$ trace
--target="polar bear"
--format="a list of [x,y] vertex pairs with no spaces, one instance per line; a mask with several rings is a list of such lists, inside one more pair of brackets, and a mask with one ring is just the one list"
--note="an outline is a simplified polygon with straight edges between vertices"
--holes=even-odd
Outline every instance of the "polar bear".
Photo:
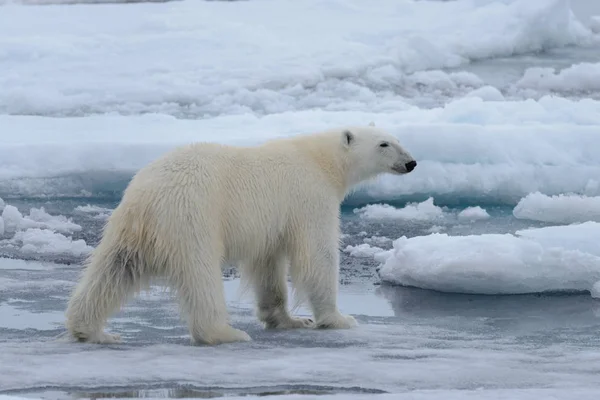
[[[367,127],[342,128],[272,140],[258,146],[242,147],[210,143],[194,143],[175,149],[138,171],[127,187],[120,203],[107,222],[100,242],[87,260],[79,281],[69,301],[66,313],[68,334],[73,339],[95,343],[116,343],[121,337],[104,332],[105,322],[130,296],[148,285],[150,278],[161,276],[176,293],[182,315],[186,316],[192,343],[213,345],[223,343],[252,340],[246,332],[233,328],[228,321],[221,266],[225,263],[236,264],[256,298],[258,319],[268,328],[282,329],[305,328],[349,328],[357,325],[353,317],[341,314],[337,307],[339,244],[339,215],[341,203],[352,187],[386,172],[401,175],[412,171],[418,164],[393,136],[371,125]],[[314,319],[292,317],[287,310],[287,275],[289,271],[293,288],[308,302]]]

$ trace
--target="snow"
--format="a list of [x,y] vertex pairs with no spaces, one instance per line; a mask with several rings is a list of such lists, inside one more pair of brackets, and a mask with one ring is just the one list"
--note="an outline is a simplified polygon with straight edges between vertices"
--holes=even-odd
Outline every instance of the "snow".
[[391,283],[447,292],[486,294],[515,294],[551,291],[590,291],[600,279],[600,252],[597,245],[597,239],[600,235],[600,223],[588,222],[578,225],[550,227],[517,231],[516,234],[492,234],[457,236],[450,236],[446,234],[435,234],[410,238],[402,237],[393,242],[393,249],[375,255],[375,259],[382,263],[379,273],[382,280]]
[[600,299],[600,280],[593,285],[591,292],[591,296],[594,298]]
[[6,205],[2,213],[2,218],[4,222],[4,227],[5,231],[16,231],[19,227],[23,218],[23,216],[17,208],[11,205]]
[[597,234],[598,223],[590,222],[568,225],[549,226],[539,229],[527,229],[516,232],[522,237],[532,239],[548,248],[560,247],[600,257],[600,248],[594,239]]
[[100,191],[122,190],[134,172],[178,144],[202,140],[241,145],[255,145],[272,138],[306,133],[341,126],[367,124],[371,121],[394,134],[419,161],[419,166],[413,173],[402,177],[387,175],[356,192],[354,196],[385,201],[413,195],[426,196],[453,196],[486,198],[514,205],[521,198],[532,192],[539,191],[550,195],[568,192],[600,196],[600,186],[591,184],[600,177],[600,160],[593,149],[600,147],[600,136],[596,128],[600,121],[600,101],[588,100],[575,101],[561,98],[544,97],[538,101],[485,102],[477,98],[458,99],[440,108],[426,109],[413,108],[386,113],[355,112],[351,111],[330,112],[319,110],[277,114],[260,117],[252,115],[225,116],[201,120],[184,120],[162,115],[149,115],[125,117],[108,115],[82,118],[50,118],[27,116],[0,116],[0,126],[9,133],[0,144],[0,196],[83,196]]
[[466,97],[476,97],[481,99],[485,101],[504,101],[505,99],[503,94],[496,88],[492,86],[487,85],[471,91],[466,94]]
[[19,229],[38,228],[48,229],[63,233],[69,233],[81,231],[81,226],[72,222],[71,220],[66,217],[61,215],[57,216],[53,216],[47,213],[43,207],[39,208],[31,208],[29,212],[29,216],[24,217],[20,222]]
[[25,230],[32,228],[37,228],[48,229],[63,233],[72,233],[82,230],[81,226],[72,222],[73,221],[63,215],[53,216],[47,213],[43,207],[39,208],[31,208],[28,216],[23,216],[17,208],[11,205],[7,205],[3,211],[2,216],[5,221],[7,231]]
[[564,69],[558,72],[553,68],[543,68],[537,67],[527,69],[524,75],[516,84],[517,87],[530,89],[565,92],[570,91],[582,91],[587,92],[600,90],[600,63],[579,63]]
[[0,241],[0,246],[17,247],[23,254],[52,255],[66,254],[78,257],[88,254],[92,249],[83,239],[73,240],[73,238],[64,235],[81,231],[82,227],[63,215],[51,215],[45,211],[44,207],[39,208],[31,208],[28,216],[24,216],[15,206],[9,204],[4,207],[0,221],[0,236],[6,233],[12,233],[13,235]]
[[2,214],[0,214],[0,236],[4,235],[5,229],[5,223],[3,217],[3,212],[5,207],[5,203],[3,199],[1,197],[0,200],[0,212],[2,212]]
[[528,195],[519,201],[513,211],[513,215],[517,218],[553,223],[562,223],[566,224],[570,223],[590,221],[595,221],[600,222],[600,196],[592,197],[570,194],[563,194],[552,196],[548,196],[539,192],[535,192]]
[[593,26],[593,20],[600,17],[600,3],[595,1],[585,0],[571,0],[570,3],[572,10],[577,17],[586,25]]
[[[0,20],[0,124],[7,133],[0,144],[0,196],[84,196],[121,191],[136,170],[177,145],[202,140],[251,146],[271,138],[372,121],[397,135],[420,160],[416,172],[402,178],[387,176],[354,194],[357,200],[394,200],[405,196],[470,197],[514,205],[522,197],[537,190],[547,194],[584,193],[600,173],[600,161],[591,150],[600,146],[596,127],[600,122],[600,101],[546,97],[505,101],[499,89],[487,85],[476,74],[458,69],[474,61],[572,45],[594,44],[600,40],[571,13],[569,0],[534,2],[528,0],[439,2],[381,0],[376,8],[363,1],[308,0],[303,2],[266,0],[235,3],[235,13],[228,2],[183,1],[136,5],[3,6]],[[575,65],[565,89],[578,84],[582,65]],[[414,104],[434,100],[435,108],[419,108]],[[600,195],[600,187],[596,187],[589,195]]]
[[426,221],[438,219],[443,217],[444,213],[443,209],[433,204],[435,200],[431,197],[424,201],[419,203],[409,203],[404,207],[399,209],[387,204],[369,204],[362,208],[356,209],[353,211],[360,216],[360,218],[373,220],[382,219],[392,219],[415,220]]
[[427,232],[430,233],[437,233],[441,232],[445,229],[447,229],[444,226],[434,225],[428,229]]
[[473,221],[480,220],[488,219],[490,216],[485,209],[479,206],[473,207],[468,207],[458,213],[458,219],[461,220]]
[[364,243],[355,246],[349,245],[343,251],[349,253],[349,255],[353,257],[366,258],[371,258],[375,255],[383,251],[381,248],[369,245],[368,243]]
[[15,234],[11,241],[14,242],[20,242],[22,246],[21,251],[25,253],[46,254],[70,254],[76,256],[80,256],[88,254],[93,248],[88,246],[83,239],[74,240],[59,233],[47,229],[31,228],[24,231],[20,231]]
[[600,16],[594,16],[592,17],[591,18],[590,25],[590,29],[595,33],[600,33]]
[[390,238],[383,236],[370,236],[372,237],[365,238],[362,240],[366,243],[371,244],[378,244],[380,245],[389,243],[391,240]]
[[475,60],[520,54],[593,41],[593,33],[570,13],[568,0],[536,2],[525,0],[490,3],[380,0],[377,7],[363,1],[308,0],[300,2],[289,0],[266,0],[235,3],[235,13],[227,2],[186,1],[152,4],[51,7],[3,7],[0,20],[0,112],[13,114],[76,115],[110,112],[129,114],[152,112],[201,116],[245,113],[251,111],[263,114],[319,107],[335,110],[375,107],[396,108],[404,102],[395,92],[413,72],[420,72],[415,81],[439,81],[437,72],[430,74],[421,71],[460,66]]

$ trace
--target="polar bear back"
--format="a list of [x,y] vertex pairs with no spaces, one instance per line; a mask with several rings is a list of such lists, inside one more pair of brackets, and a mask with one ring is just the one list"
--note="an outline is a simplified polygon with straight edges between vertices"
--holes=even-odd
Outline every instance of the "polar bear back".
[[[180,148],[166,155],[140,171],[134,178],[126,191],[123,204],[148,210],[146,219],[150,235],[163,238],[161,243],[170,238],[182,238],[191,233],[201,238],[211,237],[213,242],[210,246],[224,245],[223,254],[227,261],[236,262],[253,254],[258,258],[261,252],[272,247],[290,234],[298,232],[297,224],[325,223],[337,214],[342,196],[332,183],[331,171],[327,171],[293,140],[280,140],[256,147],[238,147],[207,143],[197,143]],[[128,214],[115,211],[115,218],[127,218]],[[134,219],[140,216],[131,214],[131,224],[135,225]],[[173,248],[165,244],[165,250]],[[321,142],[322,149],[328,148]]]

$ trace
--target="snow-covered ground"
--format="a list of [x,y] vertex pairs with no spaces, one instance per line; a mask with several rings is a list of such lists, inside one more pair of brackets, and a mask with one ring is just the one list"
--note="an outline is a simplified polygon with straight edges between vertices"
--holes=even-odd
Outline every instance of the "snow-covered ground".
[[366,124],[372,121],[396,135],[419,161],[419,168],[409,175],[401,178],[386,176],[356,193],[355,197],[367,196],[371,200],[397,200],[403,196],[471,197],[512,204],[531,192],[539,191],[549,195],[571,192],[592,196],[600,195],[600,159],[597,154],[600,143],[597,126],[600,122],[600,101],[545,97],[537,101],[486,102],[478,98],[457,99],[442,107],[431,109],[410,108],[405,110],[382,113],[367,111],[341,111],[307,110],[260,116],[254,114],[228,115],[198,120],[180,119],[171,116],[154,114],[133,116],[100,115],[87,117],[53,118],[38,116],[0,115],[0,124],[8,132],[15,132],[0,142],[0,196],[29,195],[79,195],[106,190],[107,186],[121,185],[140,167],[177,144],[203,140],[242,145],[253,145],[273,137],[301,134],[334,126]]
[[53,7],[6,6],[0,16],[0,70],[0,110],[6,113],[79,116],[91,113],[116,112],[127,114],[150,112],[199,117],[253,112],[261,115],[317,108],[333,111],[367,109],[389,111],[407,106],[406,98],[424,86],[433,91],[450,92],[481,86],[481,80],[469,73],[446,74],[437,70],[493,57],[512,56],[569,45],[587,45],[599,42],[589,29],[570,13],[568,0],[528,1],[459,1],[443,2],[379,0],[375,8],[369,1],[268,1],[259,0],[230,3],[185,1],[155,4]]
[[[600,156],[600,2],[593,0],[472,0],[440,1],[384,0],[288,0],[131,2],[123,0],[0,0],[0,394],[61,400],[102,396],[145,397],[205,397],[211,395],[273,394],[273,398],[487,399],[590,398],[600,396],[600,335]],[[191,347],[173,301],[156,285],[110,321],[110,328],[124,335],[125,344],[105,347],[78,345],[54,340],[62,332],[64,306],[84,258],[97,243],[103,226],[132,175],[145,164],[179,144],[202,140],[253,146],[271,138],[372,122],[396,135],[418,160],[418,169],[405,177],[386,176],[361,187],[346,200],[342,215],[341,309],[358,317],[360,328],[341,332],[263,332],[251,314],[251,299],[236,299],[237,280],[228,276],[226,286],[235,325],[249,331],[254,342],[209,348]]]

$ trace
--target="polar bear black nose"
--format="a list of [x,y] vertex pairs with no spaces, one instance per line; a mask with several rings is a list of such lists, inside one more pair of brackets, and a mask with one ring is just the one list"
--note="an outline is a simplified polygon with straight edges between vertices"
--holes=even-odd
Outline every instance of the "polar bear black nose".
[[409,172],[413,171],[416,166],[417,166],[417,162],[413,160],[414,161],[407,162],[405,165],[406,170]]

